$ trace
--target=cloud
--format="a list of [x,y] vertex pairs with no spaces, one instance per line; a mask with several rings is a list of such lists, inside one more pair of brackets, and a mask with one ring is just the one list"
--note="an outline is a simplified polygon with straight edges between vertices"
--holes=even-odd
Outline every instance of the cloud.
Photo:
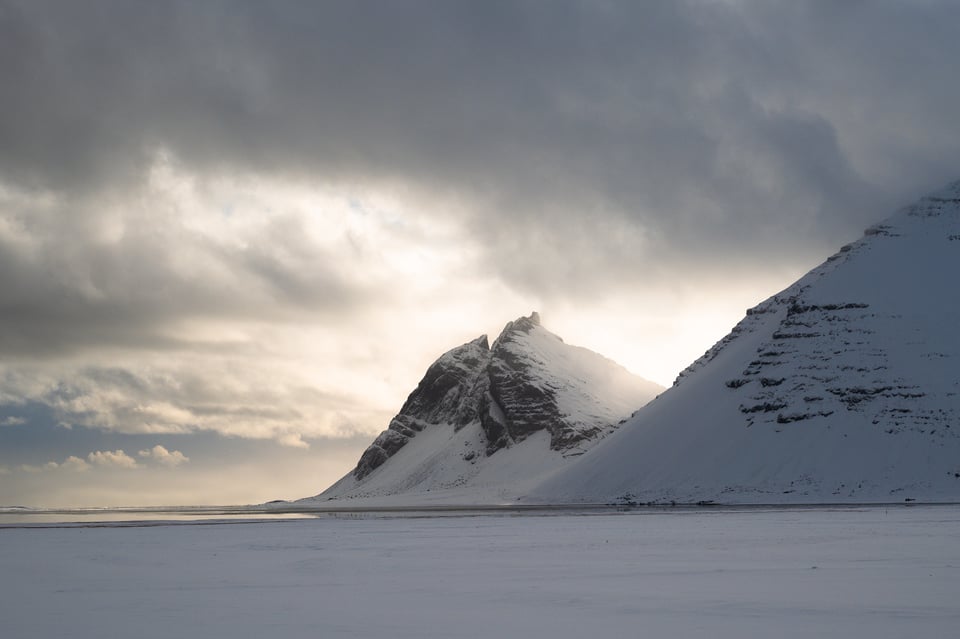
[[302,439],[302,435],[299,433],[289,433],[279,437],[278,442],[285,446],[296,448],[308,449],[310,445]]
[[[48,203],[32,196],[6,197],[0,189],[0,264],[8,275],[0,285],[7,313],[0,317],[0,352],[10,355],[57,356],[111,346],[214,350],[231,345],[229,339],[201,337],[184,327],[192,323],[212,324],[224,317],[233,323],[283,322],[293,317],[323,318],[332,311],[348,312],[370,301],[376,292],[342,266],[343,233],[331,235],[325,223],[343,224],[348,213],[338,200],[314,203],[324,207],[318,214],[302,210],[280,184],[258,189],[211,186],[215,193],[180,192],[171,182],[190,179],[178,173],[173,177],[159,178],[138,189],[98,199]],[[266,213],[267,199],[277,212]],[[231,207],[229,219],[221,210]]]
[[85,471],[89,469],[90,465],[87,461],[75,456],[69,456],[59,467],[77,471]]
[[[93,467],[132,469],[141,467],[136,460],[121,449],[113,451],[94,451],[89,453],[86,460],[73,455],[69,456],[62,462],[50,461],[40,465],[20,464],[19,469],[26,472],[35,473],[59,470],[86,471]],[[188,462],[189,458],[178,450],[171,451],[160,445],[156,445],[149,449],[140,450],[137,455],[142,459],[155,461],[164,466],[175,467]]]
[[0,421],[0,426],[17,426],[25,424],[27,420],[21,417],[12,416],[8,416]]
[[[208,454],[191,456],[191,461],[177,467],[175,472],[155,462],[138,460],[140,468],[136,471],[111,471],[96,467],[85,473],[61,472],[20,473],[12,464],[7,466],[16,475],[4,476],[0,482],[0,504],[44,507],[204,505],[262,503],[276,498],[293,499],[318,493],[345,473],[344,460],[355,461],[369,443],[366,437],[332,440],[305,455],[302,450],[281,446],[265,446],[254,441],[237,439],[223,440],[205,436]],[[122,481],[118,481],[117,472],[123,472]]]
[[26,464],[20,464],[19,469],[25,472],[32,473],[38,473],[57,469],[61,466],[57,462],[51,461],[40,465]]
[[28,464],[21,464],[19,467],[20,470],[31,473],[37,473],[47,471],[54,471],[59,469],[77,471],[87,471],[91,466],[84,460],[75,456],[69,456],[61,463],[54,461],[50,461],[43,464],[36,465]]
[[96,466],[112,468],[133,469],[138,467],[136,460],[125,453],[122,449],[112,451],[95,451],[88,454],[87,458],[90,463]]
[[169,451],[164,447],[156,444],[153,448],[139,451],[138,456],[142,458],[151,459],[167,466],[174,467],[189,461],[188,457],[178,450]]
[[[82,193],[120,182],[137,184],[150,172],[156,149],[167,149],[197,174],[248,172],[336,182],[402,182],[468,201],[475,230],[496,224],[519,229],[549,218],[560,223],[549,239],[573,241],[584,213],[708,244],[712,237],[730,253],[741,233],[754,240],[783,223],[821,221],[817,233],[828,234],[832,223],[861,226],[864,198],[915,188],[916,181],[941,182],[958,150],[956,141],[943,139],[960,95],[947,81],[956,44],[947,26],[960,12],[952,2],[930,2],[907,9],[894,4],[802,5],[786,2],[552,4],[549,13],[534,3],[419,2],[400,7],[339,2],[278,7],[258,4],[170,2],[156,8],[100,2],[77,9],[68,3],[21,3],[5,12],[3,80],[12,89],[0,115],[5,127],[0,169],[14,183]],[[592,256],[603,256],[605,245],[599,239]]]
[[[2,25],[5,59],[0,78],[14,97],[0,105],[0,176],[9,186],[6,246],[9,303],[34,322],[11,321],[1,347],[24,352],[120,342],[169,349],[196,347],[195,341],[170,335],[169,325],[199,316],[274,317],[313,310],[350,314],[400,287],[363,284],[371,265],[349,253],[351,239],[329,218],[321,233],[312,232],[311,212],[286,210],[241,184],[309,184],[341,190],[343,202],[365,193],[399,192],[401,222],[418,213],[462,229],[461,245],[476,258],[469,275],[493,275],[524,295],[577,301],[634,290],[657,278],[701,276],[722,263],[729,276],[740,276],[764,264],[792,264],[873,222],[881,202],[900,202],[951,177],[960,159],[960,141],[947,134],[960,101],[960,89],[947,81],[957,44],[948,27],[960,14],[954,3],[803,5],[789,2],[554,3],[548,13],[534,3],[417,2],[401,8],[345,2],[299,5],[170,2],[158,7],[95,2],[80,9],[69,3],[16,3],[7,8]],[[253,199],[265,215],[259,224],[233,227],[237,209]],[[436,251],[436,244],[422,237],[421,253]],[[41,266],[37,255],[58,256]],[[321,241],[332,229],[338,242]]]
[[49,407],[55,420],[65,426],[82,426],[103,431],[131,434],[184,434],[206,430],[228,436],[277,441],[287,445],[307,447],[300,437],[344,436],[381,429],[398,398],[382,399],[384,366],[375,362],[354,371],[330,371],[320,377],[293,355],[291,363],[277,357],[261,357],[254,361],[243,355],[181,354],[179,361],[171,361],[171,356],[144,352],[133,356],[118,354],[110,367],[51,364],[17,369],[0,365],[0,380],[8,397],[25,398]]

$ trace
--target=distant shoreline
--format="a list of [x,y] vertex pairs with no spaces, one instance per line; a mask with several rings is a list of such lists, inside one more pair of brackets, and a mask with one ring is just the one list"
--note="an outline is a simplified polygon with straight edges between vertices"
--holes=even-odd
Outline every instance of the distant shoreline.
[[145,527],[154,526],[246,524],[291,521],[315,517],[425,518],[438,517],[521,516],[647,514],[781,512],[873,510],[880,509],[955,507],[960,506],[958,502],[891,502],[885,503],[743,504],[649,504],[627,505],[605,504],[519,504],[501,505],[355,506],[345,505],[301,506],[294,504],[272,504],[233,506],[138,507],[48,509],[17,507],[0,507],[0,529],[23,528]]

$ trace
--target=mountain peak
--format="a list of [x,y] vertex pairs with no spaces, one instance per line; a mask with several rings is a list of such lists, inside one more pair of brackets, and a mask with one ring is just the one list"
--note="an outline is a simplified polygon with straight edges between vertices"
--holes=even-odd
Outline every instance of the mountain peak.
[[489,350],[490,346],[489,347],[488,337],[485,333],[467,344],[479,347],[484,350]]
[[[479,470],[474,466],[504,449],[521,447],[538,463],[557,464],[567,457],[580,454],[616,428],[620,421],[663,389],[657,385],[635,376],[605,357],[582,348],[570,346],[540,325],[540,315],[536,312],[508,323],[491,348],[485,335],[450,350],[435,361],[389,425],[364,452],[353,472],[325,492],[324,497],[405,492],[415,487],[421,490],[444,488],[442,476],[459,486]],[[536,471],[519,468],[516,477]],[[497,465],[504,464],[502,454],[497,456]],[[496,472],[493,481],[506,481]]]
[[514,332],[527,333],[538,327],[542,328],[540,314],[535,311],[528,316],[522,316],[515,320],[508,322],[505,326],[497,340],[498,343],[507,335]]

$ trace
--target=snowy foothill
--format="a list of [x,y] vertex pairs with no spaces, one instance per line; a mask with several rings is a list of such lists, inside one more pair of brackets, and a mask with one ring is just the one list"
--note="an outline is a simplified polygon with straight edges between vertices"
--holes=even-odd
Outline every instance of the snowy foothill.
[[4,638],[202,637],[206,639],[253,637],[539,638],[600,637],[948,637],[960,627],[956,590],[960,579],[960,507],[952,506],[829,509],[643,509],[624,513],[424,516],[344,515],[292,520],[91,527],[84,525],[0,528],[0,615]]

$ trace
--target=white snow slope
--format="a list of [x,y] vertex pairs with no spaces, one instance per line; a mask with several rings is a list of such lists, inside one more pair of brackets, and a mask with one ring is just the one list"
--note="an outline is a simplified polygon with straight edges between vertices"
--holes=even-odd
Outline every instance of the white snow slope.
[[642,409],[612,436],[531,491],[528,500],[540,502],[697,502],[747,503],[960,501],[960,188],[959,181],[867,230],[863,238],[845,248],[788,288],[750,310],[732,332],[679,376],[673,387]]
[[[658,385],[638,377],[610,360],[584,348],[569,345],[540,325],[538,314],[509,323],[489,352],[482,347],[490,367],[449,392],[429,407],[430,422],[415,419],[421,429],[380,466],[359,480],[353,471],[320,495],[300,502],[335,499],[366,505],[429,504],[489,504],[510,502],[526,492],[546,474],[566,464],[612,432],[623,419],[664,389]],[[478,385],[499,418],[511,417],[543,430],[517,435],[496,451],[477,417],[462,425],[453,423],[459,416],[469,412],[477,398]],[[461,358],[476,358],[481,338],[445,354],[435,363],[462,371]],[[491,399],[491,380],[504,370],[506,361],[518,372],[518,388],[503,388],[496,399]],[[539,402],[542,398],[527,399],[531,386],[535,392],[546,391],[549,401]],[[563,437],[552,436],[538,421],[551,424]],[[501,372],[488,375],[486,371],[498,367]],[[474,387],[463,391],[469,381]],[[505,394],[515,390],[513,398]]]

